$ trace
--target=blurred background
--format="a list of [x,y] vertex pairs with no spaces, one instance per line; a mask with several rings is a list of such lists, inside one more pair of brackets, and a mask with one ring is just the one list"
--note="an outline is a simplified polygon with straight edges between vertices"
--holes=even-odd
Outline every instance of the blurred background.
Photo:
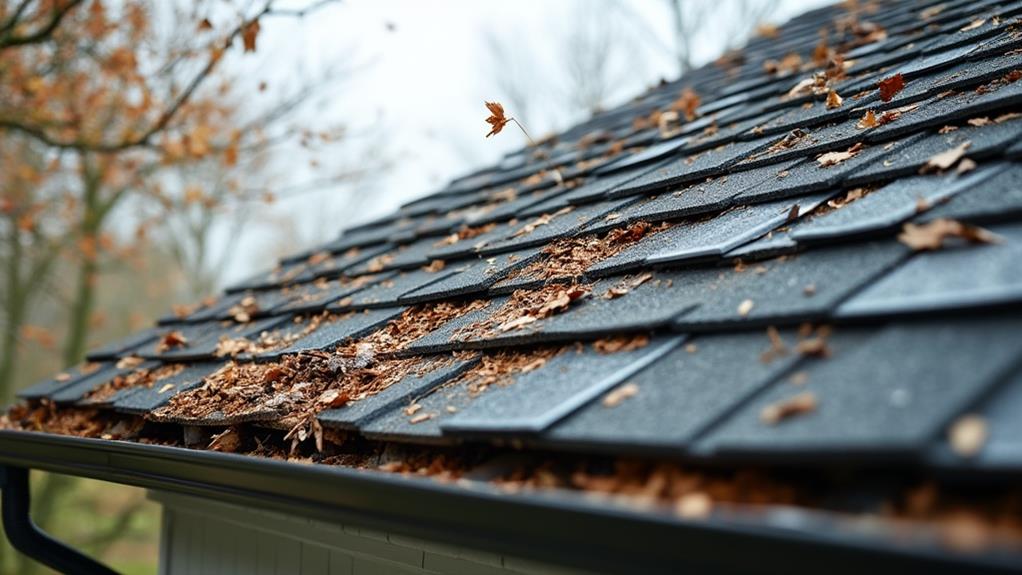
[[[771,26],[825,2],[821,0],[516,0],[512,2],[380,0],[0,0],[0,399],[9,404],[17,390],[80,360],[87,348],[144,327],[176,305],[206,298],[227,284],[273,266],[278,257],[333,239],[342,228],[383,214],[525,144],[525,137],[515,129],[487,139],[483,100],[497,100],[536,137],[556,132],[739,46],[752,34],[772,34]],[[34,473],[34,517],[48,531],[127,573],[155,573],[159,513],[139,489]],[[43,572],[14,554],[4,542],[0,544],[0,573]]]

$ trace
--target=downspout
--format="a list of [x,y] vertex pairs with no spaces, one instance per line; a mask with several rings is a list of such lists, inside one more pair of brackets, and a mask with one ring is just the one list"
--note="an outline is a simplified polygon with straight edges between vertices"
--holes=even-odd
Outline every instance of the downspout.
[[0,471],[0,505],[2,505],[2,524],[7,538],[14,549],[60,573],[90,575],[116,575],[116,572],[87,556],[48,536],[35,525],[30,516],[30,492],[27,469],[13,466],[1,466]]

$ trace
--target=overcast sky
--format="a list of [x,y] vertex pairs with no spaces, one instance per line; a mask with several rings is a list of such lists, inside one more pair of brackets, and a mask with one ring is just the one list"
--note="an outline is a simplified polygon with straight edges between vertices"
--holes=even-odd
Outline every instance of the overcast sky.
[[[568,96],[559,59],[569,35],[584,21],[609,29],[616,39],[614,90],[608,104],[633,96],[661,79],[676,76],[669,13],[665,0],[516,0],[509,2],[470,0],[348,0],[298,22],[280,18],[264,24],[259,49],[264,65],[248,73],[277,83],[292,81],[296,73],[312,73],[338,63],[353,69],[345,82],[327,96],[312,116],[344,120],[362,138],[374,142],[393,163],[381,174],[355,191],[364,201],[353,207],[343,198],[330,192],[279,202],[273,207],[276,221],[290,221],[296,234],[305,233],[304,240],[339,233],[339,226],[379,216],[418,196],[440,189],[449,179],[489,163],[524,143],[524,136],[512,129],[487,140],[483,100],[508,101],[508,95],[501,92],[490,45],[495,40],[513,53],[516,68],[505,72],[531,78],[530,89],[540,92],[538,110],[529,110],[529,129],[535,136],[566,127],[579,119],[562,112]],[[713,28],[725,29],[728,13],[719,12],[706,25],[710,32],[699,42],[695,56],[702,63],[713,59],[724,49],[727,39]],[[770,20],[780,23],[798,13],[827,2],[823,0],[797,1],[783,1]],[[251,257],[243,257],[238,268],[228,271],[232,279],[251,272]],[[358,158],[324,158],[329,161],[359,162]]]

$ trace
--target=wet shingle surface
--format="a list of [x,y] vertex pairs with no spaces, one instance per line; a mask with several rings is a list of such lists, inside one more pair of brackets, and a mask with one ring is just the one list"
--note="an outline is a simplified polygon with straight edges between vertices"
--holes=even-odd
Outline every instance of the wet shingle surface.
[[[71,404],[96,397],[89,405],[148,417],[207,384],[225,364],[243,370],[288,367],[256,381],[231,380],[221,398],[277,386],[282,406],[310,388],[302,362],[326,361],[330,388],[350,395],[271,422],[279,428],[319,417],[323,426],[366,438],[418,443],[501,442],[512,436],[549,449],[771,462],[960,465],[942,446],[942,431],[953,418],[982,407],[993,431],[986,457],[1001,467],[1022,470],[1015,423],[1022,418],[1017,372],[1022,354],[1022,119],[1022,43],[1015,22],[1020,4],[995,2],[951,2],[926,19],[918,13],[935,2],[885,3],[865,15],[885,32],[871,35],[849,30],[845,5],[816,10],[779,29],[775,39],[756,38],[744,58],[709,64],[538,144],[516,152],[374,222],[363,224],[228,289],[221,298],[88,354],[91,361],[23,391],[23,399]],[[407,362],[448,361],[428,375],[393,371]],[[179,364],[182,370],[154,382],[130,374]],[[905,86],[894,94],[880,94],[877,83],[901,72]],[[822,27],[835,54],[814,60]],[[798,54],[799,66],[774,70],[788,53]],[[689,93],[699,96],[693,107],[678,104]],[[608,396],[629,383],[629,393]]]

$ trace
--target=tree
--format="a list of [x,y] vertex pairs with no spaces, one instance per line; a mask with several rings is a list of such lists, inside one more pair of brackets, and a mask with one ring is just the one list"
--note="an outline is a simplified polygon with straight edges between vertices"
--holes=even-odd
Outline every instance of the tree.
[[[270,197],[272,158],[282,149],[307,156],[340,143],[345,132],[301,113],[308,101],[335,81],[341,70],[331,70],[317,78],[277,90],[232,73],[245,58],[257,58],[261,28],[272,18],[306,16],[330,3],[322,0],[281,8],[272,0],[236,3],[141,0],[0,0],[0,265],[5,272],[0,292],[0,398],[7,400],[28,369],[20,364],[29,336],[44,333],[32,319],[46,318],[60,336],[60,359],[49,364],[47,371],[81,360],[93,329],[104,315],[97,308],[97,288],[107,276],[131,264],[133,256],[155,250],[170,253],[193,281],[191,293],[208,292],[216,281],[207,274],[219,265],[210,258],[208,235],[226,220],[243,221],[253,202]],[[36,519],[45,526],[53,508],[54,495],[71,487],[67,479],[49,475],[38,487]],[[328,186],[352,174],[309,169],[308,182],[288,182],[291,187]],[[264,105],[252,105],[255,95],[269,95]]]

